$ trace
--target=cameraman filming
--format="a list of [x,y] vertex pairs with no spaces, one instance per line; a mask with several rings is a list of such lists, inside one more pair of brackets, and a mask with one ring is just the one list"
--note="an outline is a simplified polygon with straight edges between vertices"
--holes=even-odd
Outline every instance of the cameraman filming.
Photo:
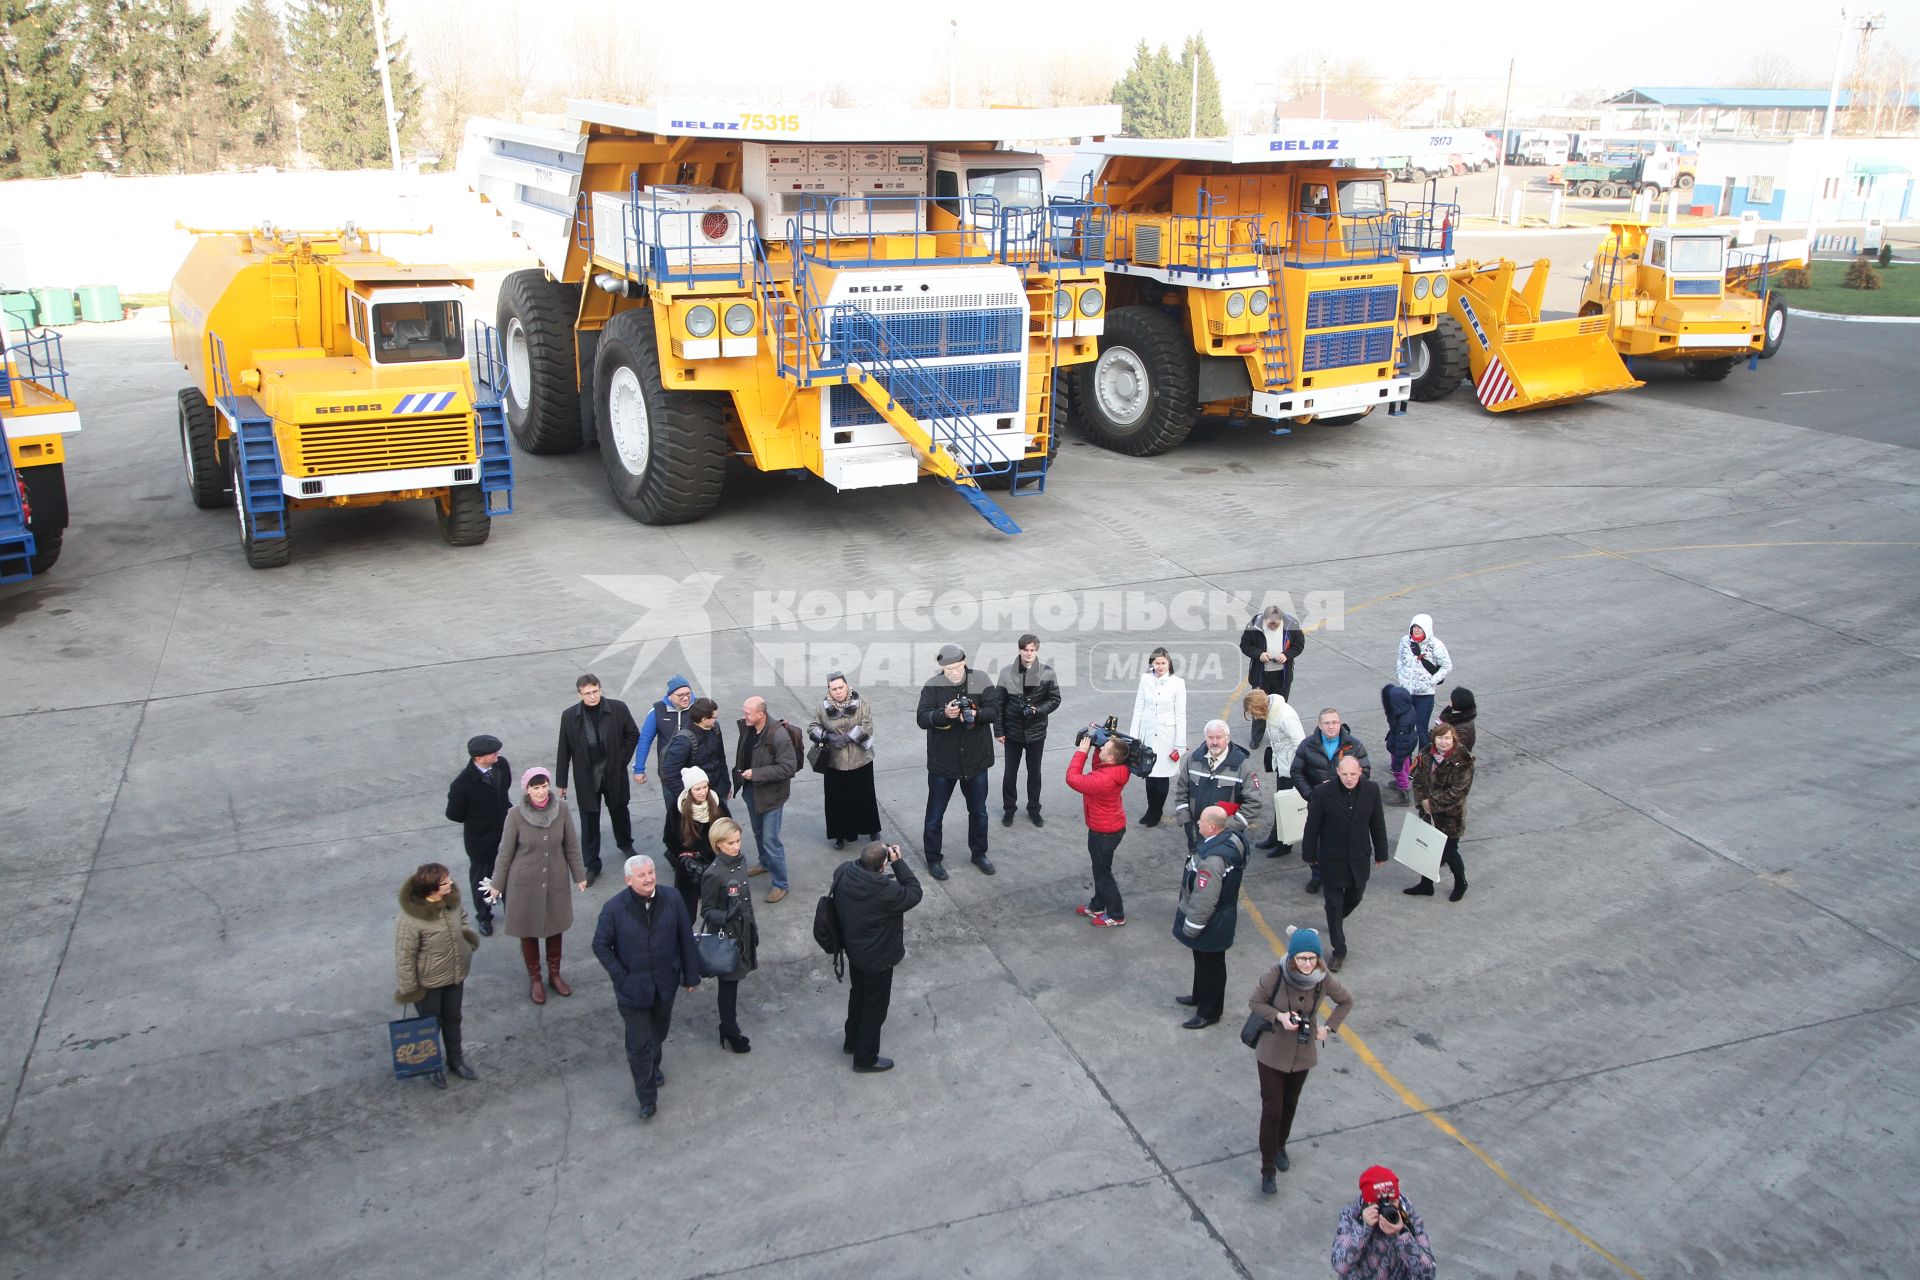
[[1335,1275],[1362,1280],[1433,1280],[1436,1273],[1434,1256],[1422,1219],[1401,1194],[1398,1179],[1391,1169],[1375,1165],[1362,1172],[1359,1181],[1360,1197],[1343,1208],[1330,1256]]
[[1128,763],[1131,747],[1125,738],[1114,732],[1107,733],[1096,751],[1092,746],[1097,730],[1091,725],[1079,734],[1066,774],[1067,785],[1082,796],[1093,882],[1092,901],[1076,908],[1077,913],[1088,918],[1092,926],[1106,928],[1122,926],[1127,922],[1121,894],[1112,871],[1114,857],[1127,825],[1121,794],[1131,775]]

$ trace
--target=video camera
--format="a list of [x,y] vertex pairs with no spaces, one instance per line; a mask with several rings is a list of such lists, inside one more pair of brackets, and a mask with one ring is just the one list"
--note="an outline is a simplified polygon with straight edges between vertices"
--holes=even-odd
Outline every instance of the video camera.
[[1117,740],[1126,746],[1127,752],[1125,763],[1131,773],[1136,776],[1145,777],[1150,775],[1157,761],[1157,753],[1143,741],[1119,731],[1117,716],[1109,716],[1103,726],[1091,727],[1084,733],[1095,752],[1099,751],[1111,740]]

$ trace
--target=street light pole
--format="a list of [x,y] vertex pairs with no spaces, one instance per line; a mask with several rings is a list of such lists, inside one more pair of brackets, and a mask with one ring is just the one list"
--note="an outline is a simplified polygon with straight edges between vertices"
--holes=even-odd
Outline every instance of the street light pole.
[[1509,144],[1509,131],[1515,60],[1510,57],[1503,110],[1499,144],[1497,148],[1496,183],[1493,214],[1497,221],[1500,215],[1500,204],[1504,189],[1504,179],[1505,159]]
[[391,166],[397,173],[402,168],[396,116],[390,75],[388,49],[385,35],[382,0],[371,0],[377,48],[378,68],[383,100],[390,153]]
[[1840,10],[1840,32],[1838,37],[1828,100],[1824,119],[1823,140],[1831,140],[1843,67],[1846,39],[1851,27],[1845,7]]
[[958,38],[957,19],[950,19],[949,80],[948,109],[954,109],[957,104],[957,44]]

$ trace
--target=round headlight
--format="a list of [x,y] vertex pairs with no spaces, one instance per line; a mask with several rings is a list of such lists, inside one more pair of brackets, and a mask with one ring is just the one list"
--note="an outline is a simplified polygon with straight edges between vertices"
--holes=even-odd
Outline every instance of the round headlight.
[[1236,292],[1229,295],[1226,302],[1226,314],[1232,318],[1238,318],[1245,312],[1246,300],[1243,294]]
[[1448,277],[1436,275],[1433,280],[1432,289],[1433,296],[1437,298],[1446,296],[1448,288]]
[[716,317],[712,308],[705,305],[696,305],[687,311],[685,319],[686,328],[689,334],[696,338],[703,338],[713,333],[716,323]]
[[1080,296],[1079,309],[1082,315],[1089,317],[1097,315],[1103,306],[1104,298],[1103,291],[1097,287],[1085,289]]
[[1257,316],[1265,314],[1269,305],[1269,294],[1264,290],[1256,290],[1251,294],[1249,303],[1252,313]]
[[751,306],[743,303],[734,303],[727,308],[724,319],[727,330],[734,336],[745,336],[752,330],[755,320],[754,312]]
[[1416,300],[1423,300],[1428,296],[1430,285],[1430,278],[1425,275],[1420,275],[1415,278],[1412,290],[1413,296]]
[[1070,315],[1073,309],[1073,300],[1071,294],[1064,290],[1057,290],[1053,302],[1054,315],[1056,319],[1065,319]]

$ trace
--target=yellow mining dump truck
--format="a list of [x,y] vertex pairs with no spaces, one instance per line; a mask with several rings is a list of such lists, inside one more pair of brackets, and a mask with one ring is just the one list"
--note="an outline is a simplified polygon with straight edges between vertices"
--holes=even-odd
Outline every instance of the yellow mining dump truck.
[[69,518],[64,472],[66,437],[80,431],[80,415],[67,395],[68,385],[60,335],[51,329],[22,333],[10,346],[4,344],[5,330],[0,328],[0,584],[21,581],[48,570],[58,558]]
[[1305,121],[1291,132],[1218,139],[1170,140],[1113,139],[1083,149],[1092,162],[1083,196],[1112,210],[1108,236],[1109,314],[1098,360],[1077,372],[1073,399],[1076,418],[1093,442],[1134,455],[1156,454],[1180,444],[1200,416],[1350,423],[1383,406],[1390,415],[1404,412],[1410,398],[1433,398],[1457,386],[1465,367],[1460,343],[1434,345],[1444,311],[1456,210],[1437,201],[1390,204],[1381,157],[1451,143],[1453,137]]
[[554,454],[595,442],[615,498],[632,518],[652,525],[697,520],[717,506],[730,457],[763,471],[809,471],[841,490],[909,484],[928,474],[953,487],[1002,533],[1019,528],[983,490],[1040,494],[1057,443],[1055,371],[1092,358],[1104,318],[1101,211],[1086,202],[1048,202],[1042,156],[999,145],[1097,135],[1118,129],[1119,108],[745,111],[573,102],[574,127],[557,131],[483,120],[470,124],[463,164],[473,190],[500,210],[545,265],[507,278],[496,313],[510,370],[507,421],[523,449]]
[[1667,227],[1640,220],[1615,221],[1589,269],[1582,294],[1581,314],[1606,325],[1612,343],[1624,357],[1680,362],[1688,375],[1704,381],[1724,380],[1741,357],[1771,358],[1784,342],[1787,311],[1784,299],[1772,291],[1778,271],[1807,265],[1807,241],[1770,238],[1759,246],[1730,243],[1734,229]]
[[506,370],[489,326],[464,320],[472,282],[443,267],[400,264],[376,248],[375,233],[352,228],[294,233],[267,225],[244,231],[201,231],[174,279],[169,298],[173,352],[195,382],[178,395],[178,425],[188,488],[196,505],[206,510],[232,503],[246,560],[255,568],[283,565],[289,559],[291,511],[433,500],[444,540],[462,546],[486,542],[493,515],[511,512],[512,464],[500,407]]

